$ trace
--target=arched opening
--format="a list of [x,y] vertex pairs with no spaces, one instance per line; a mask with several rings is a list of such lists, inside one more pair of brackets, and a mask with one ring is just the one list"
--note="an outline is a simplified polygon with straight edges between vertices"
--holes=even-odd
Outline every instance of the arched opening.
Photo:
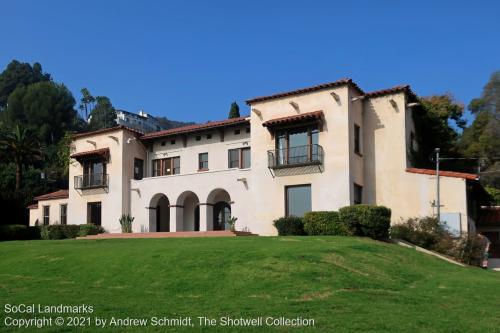
[[207,224],[210,226],[211,230],[229,230],[230,228],[228,223],[231,217],[231,199],[229,194],[226,190],[218,188],[211,191],[207,198],[207,207],[210,207],[212,209],[207,209]]
[[230,228],[229,223],[228,225],[229,220],[231,217],[231,209],[230,204],[224,201],[219,201],[214,205],[213,210],[213,230],[229,230]]
[[177,204],[179,211],[177,215],[178,221],[181,221],[181,223],[178,222],[178,231],[200,231],[200,214],[199,201],[198,197],[195,193],[190,191],[186,191],[181,194],[177,200]]
[[160,193],[155,195],[152,199],[150,203],[149,210],[149,232],[170,232],[170,204],[168,199],[165,195]]

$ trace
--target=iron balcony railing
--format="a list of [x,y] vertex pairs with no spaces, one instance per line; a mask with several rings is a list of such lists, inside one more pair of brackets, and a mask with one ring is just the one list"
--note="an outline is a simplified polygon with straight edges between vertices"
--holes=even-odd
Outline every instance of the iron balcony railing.
[[109,174],[95,173],[93,174],[87,174],[74,177],[74,189],[86,189],[101,188],[108,187],[109,183]]
[[323,147],[317,144],[309,145],[278,149],[268,151],[268,167],[273,169],[282,168],[315,165],[323,165]]

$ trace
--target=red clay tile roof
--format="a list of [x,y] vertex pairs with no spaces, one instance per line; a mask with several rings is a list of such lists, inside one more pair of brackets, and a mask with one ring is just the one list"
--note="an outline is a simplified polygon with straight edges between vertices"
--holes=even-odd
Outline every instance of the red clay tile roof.
[[490,207],[481,207],[477,224],[480,226],[500,226],[500,206],[494,206]]
[[27,206],[27,209],[38,209],[38,204],[36,203],[34,204],[30,204],[32,205]]
[[129,127],[121,125],[113,127],[88,132],[78,133],[72,135],[72,139],[82,138],[83,137],[101,134],[107,133],[119,130],[127,130],[133,133],[138,136],[145,134],[141,132]]
[[402,92],[406,94],[413,100],[418,100],[418,98],[416,95],[411,89],[409,85],[399,85],[394,87],[386,89],[378,90],[365,93],[365,97],[378,97],[390,94],[399,93],[397,92]]
[[321,111],[313,111],[315,112],[311,112],[290,116],[282,117],[269,120],[262,123],[262,126],[267,127],[271,127],[281,125],[288,124],[301,121],[310,120],[318,120],[323,118],[323,112]]
[[180,127],[161,131],[148,133],[144,135],[139,139],[146,140],[155,138],[172,136],[182,134],[204,131],[205,130],[219,128],[236,125],[244,124],[248,124],[249,120],[245,117],[241,117],[237,118],[233,118],[220,121],[213,121],[202,124],[197,124]]
[[349,78],[345,78],[332,82],[313,86],[295,90],[275,94],[266,96],[262,96],[250,99],[245,102],[249,105],[255,103],[275,99],[312,92],[327,89],[344,85],[349,85],[360,92],[358,93],[364,94],[363,90],[355,83]]
[[79,159],[83,157],[98,156],[102,157],[109,158],[110,151],[109,148],[103,148],[99,149],[76,153],[70,156],[72,158]]
[[41,195],[34,198],[34,200],[39,200],[37,201],[46,200],[61,199],[68,198],[69,196],[69,191],[67,190],[59,190],[57,191]]
[[[447,171],[440,171],[439,174],[441,176],[448,177],[461,178],[471,180],[478,180],[479,176],[475,174]],[[413,173],[431,175],[436,175],[436,170],[430,169],[411,168],[407,168],[405,172]]]

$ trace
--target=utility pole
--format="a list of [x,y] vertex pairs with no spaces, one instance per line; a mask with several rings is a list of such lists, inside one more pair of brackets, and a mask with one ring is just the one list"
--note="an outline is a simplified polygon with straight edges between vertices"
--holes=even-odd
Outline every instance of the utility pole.
[[436,158],[436,197],[437,219],[439,223],[440,221],[440,178],[439,171],[440,155],[439,157],[440,152],[440,148],[435,148]]

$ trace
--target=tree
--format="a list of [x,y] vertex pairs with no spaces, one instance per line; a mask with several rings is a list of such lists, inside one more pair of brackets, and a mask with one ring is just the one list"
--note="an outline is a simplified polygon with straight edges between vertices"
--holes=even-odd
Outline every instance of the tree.
[[85,118],[84,116],[85,121],[88,121],[89,114],[91,110],[92,110],[94,106],[96,101],[95,97],[91,95],[90,91],[86,88],[82,88],[81,91],[82,97],[80,101],[81,102],[80,107],[79,107],[82,112],[84,112]]
[[459,143],[459,147],[462,153],[468,157],[477,157],[482,158],[483,165],[482,169],[485,173],[481,175],[481,180],[483,184],[492,186],[494,188],[500,189],[500,71],[496,71],[491,76],[489,81],[484,88],[481,97],[472,100],[469,106],[469,110],[476,116],[471,126],[465,129]]
[[427,96],[420,99],[419,106],[414,108],[414,112],[412,113],[415,126],[415,138],[417,142],[418,150],[410,152],[410,157],[414,165],[418,167],[432,167],[432,162],[429,157],[433,154],[434,148],[439,147],[443,156],[457,156],[458,152],[456,144],[460,135],[455,128],[459,129],[463,129],[466,123],[463,117],[464,106],[454,100],[454,97],[450,94]]
[[111,102],[109,98],[104,96],[96,96],[96,103],[95,107],[91,110],[89,125],[92,130],[96,130],[116,126],[116,120],[117,116],[116,111]]
[[75,101],[70,91],[64,85],[50,81],[34,83],[28,86],[21,86],[15,89],[8,98],[8,105],[5,111],[4,119],[9,127],[14,128],[16,124],[21,124],[32,131],[36,132],[41,141],[48,144],[56,144],[65,132],[73,129],[78,126],[79,121],[77,113],[74,109]]
[[16,125],[14,130],[0,132],[0,150],[5,158],[6,157],[15,164],[16,172],[16,177],[15,188],[17,192],[21,188],[21,184],[23,172],[23,167],[42,157],[42,154],[39,142],[35,134],[27,129],[20,126],[21,125]]
[[43,74],[42,67],[39,63],[34,63],[32,67],[29,63],[22,63],[14,59],[0,75],[0,111],[6,107],[9,96],[16,88],[30,85],[31,84],[51,80],[50,74],[44,73]]
[[228,117],[229,119],[234,118],[238,118],[240,117],[239,106],[236,102],[232,102],[231,105]]

